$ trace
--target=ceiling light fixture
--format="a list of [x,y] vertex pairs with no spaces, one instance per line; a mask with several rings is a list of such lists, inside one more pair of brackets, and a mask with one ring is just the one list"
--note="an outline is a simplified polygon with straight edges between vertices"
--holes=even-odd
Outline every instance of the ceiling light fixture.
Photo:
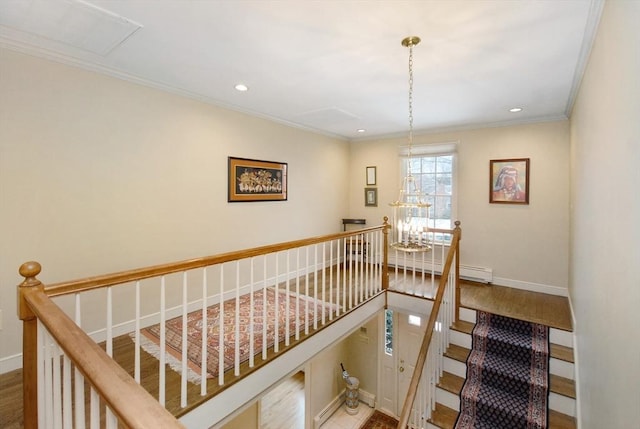
[[237,91],[243,92],[248,91],[248,87],[246,85],[242,84],[238,84],[234,86]]
[[409,95],[408,99],[409,115],[408,153],[407,162],[407,173],[402,182],[402,186],[399,192],[398,200],[390,204],[393,210],[392,219],[392,238],[391,247],[402,251],[413,252],[423,252],[430,249],[427,235],[428,229],[428,213],[430,205],[426,201],[426,196],[421,192],[416,179],[412,174],[413,162],[412,154],[413,134],[413,49],[420,41],[420,37],[412,36],[402,40],[402,45],[409,48]]
[[367,130],[363,129],[358,129],[357,132],[359,133],[363,133]]
[[519,107],[516,107],[509,109],[509,112],[513,113],[517,113],[522,111],[523,109]]

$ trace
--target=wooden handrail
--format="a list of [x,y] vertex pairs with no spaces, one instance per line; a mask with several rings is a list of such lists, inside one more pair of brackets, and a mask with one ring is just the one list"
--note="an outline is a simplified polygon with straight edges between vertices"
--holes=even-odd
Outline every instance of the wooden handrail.
[[[429,349],[438,314],[443,298],[454,255],[459,251],[459,243],[461,236],[460,222],[456,221],[450,248],[447,257],[440,279],[436,295],[423,339],[414,370],[397,427],[397,429],[404,429],[408,426],[411,410],[416,397],[417,391]],[[459,269],[457,265],[458,256],[456,259],[456,288],[459,283]],[[458,308],[456,308],[456,320],[457,318]],[[443,327],[444,330],[449,327]]]
[[53,284],[45,287],[46,294],[51,297],[91,290],[173,273],[186,271],[194,269],[267,254],[320,243],[379,230],[386,230],[384,225],[320,236],[236,251],[210,256],[136,269],[110,274]]
[[[40,265],[34,262],[22,265],[20,273],[29,273],[30,277],[20,286],[20,312],[30,312],[21,315],[32,316],[41,321],[76,367],[89,382],[104,401],[125,426],[131,428],[183,428],[184,426],[141,386],[137,384],[125,370],[113,360],[48,297],[35,277],[40,270]],[[27,406],[32,407],[38,403],[25,393],[25,416],[25,428],[37,428],[37,408],[27,411]],[[36,346],[32,349],[24,352],[34,356],[24,356],[25,361],[36,362]],[[35,383],[25,382],[23,387],[35,386]],[[30,372],[32,377],[35,372],[33,368]],[[29,393],[34,395],[36,391]]]
[[35,277],[42,271],[38,262],[28,262],[22,265],[19,271],[25,280],[18,286],[18,316],[23,322],[23,380],[24,428],[38,428],[37,371],[38,360],[37,321],[41,321],[74,364],[90,383],[124,425],[134,428],[159,427],[182,427],[178,421],[145,390],[140,386],[63,312],[50,298],[63,295],[81,292],[204,267],[258,256],[379,231],[384,233],[384,260],[386,265],[386,234],[390,228],[386,218],[383,225],[342,232],[221,254],[80,279],[45,286]]

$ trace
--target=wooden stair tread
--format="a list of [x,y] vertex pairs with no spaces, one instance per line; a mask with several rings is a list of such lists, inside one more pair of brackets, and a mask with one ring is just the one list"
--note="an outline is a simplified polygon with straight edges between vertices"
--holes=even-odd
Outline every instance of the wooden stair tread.
[[445,371],[443,371],[443,374],[437,386],[438,387],[453,394],[458,395],[462,389],[465,379],[463,378]]
[[447,407],[439,403],[436,403],[435,408],[429,420],[430,423],[440,428],[445,429],[453,429],[458,415],[458,411]]
[[[551,357],[560,360],[572,363],[574,363],[574,354],[572,348],[552,343],[550,345],[550,351]],[[475,324],[464,320],[460,320],[454,323],[451,327],[451,329],[465,334],[471,335]]]
[[470,352],[470,349],[453,344],[450,344],[444,355],[450,358],[461,362],[466,364],[466,362]]
[[[453,429],[458,415],[458,411],[447,407],[437,402],[429,422],[434,425],[442,429]],[[558,412],[553,410],[549,410],[549,416],[548,425],[549,429],[576,429],[576,422],[575,418]]]
[[475,325],[474,323],[462,320],[460,320],[456,322],[451,326],[451,329],[467,334],[471,334]]
[[576,399],[575,384],[574,380],[559,376],[558,375],[550,374],[550,391],[570,398]]
[[[552,374],[550,374],[549,382],[550,384],[550,391],[554,393],[575,399],[576,397],[574,380]],[[444,355],[447,357],[466,364],[467,359],[470,352],[470,349],[451,344]]]
[[551,343],[550,348],[551,357],[568,362],[574,363],[574,356],[573,349],[569,347],[564,346]]
[[549,429],[576,429],[576,420],[575,418],[558,412],[553,410],[549,410],[549,419],[548,421],[549,425]]

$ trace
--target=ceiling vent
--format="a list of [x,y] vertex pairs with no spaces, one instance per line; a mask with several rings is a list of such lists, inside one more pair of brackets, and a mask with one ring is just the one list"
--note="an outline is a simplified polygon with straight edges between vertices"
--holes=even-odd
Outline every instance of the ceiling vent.
[[0,1],[0,25],[16,31],[12,32],[12,38],[20,39],[19,41],[29,43],[29,36],[35,36],[64,44],[100,55],[105,56],[135,33],[142,25],[123,17],[80,0],[33,0],[29,1]]

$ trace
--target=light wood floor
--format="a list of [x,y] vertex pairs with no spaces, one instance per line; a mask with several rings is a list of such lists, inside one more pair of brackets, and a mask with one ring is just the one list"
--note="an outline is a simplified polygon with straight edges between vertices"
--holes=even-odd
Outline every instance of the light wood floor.
[[304,428],[305,422],[305,409],[304,372],[299,372],[281,383],[262,398],[261,411],[261,425],[260,429],[279,429]]
[[[490,312],[543,324],[565,330],[572,330],[569,306],[567,298],[491,285],[484,285],[472,283],[463,283],[461,289],[461,304],[466,307]],[[21,369],[0,375],[0,428],[11,429],[22,429],[22,376]],[[152,358],[142,360],[150,363],[149,372],[157,374],[157,360]],[[268,407],[263,408],[263,413],[269,413]],[[125,366],[130,366],[133,362],[127,362]],[[167,371],[168,376],[174,371]]]

